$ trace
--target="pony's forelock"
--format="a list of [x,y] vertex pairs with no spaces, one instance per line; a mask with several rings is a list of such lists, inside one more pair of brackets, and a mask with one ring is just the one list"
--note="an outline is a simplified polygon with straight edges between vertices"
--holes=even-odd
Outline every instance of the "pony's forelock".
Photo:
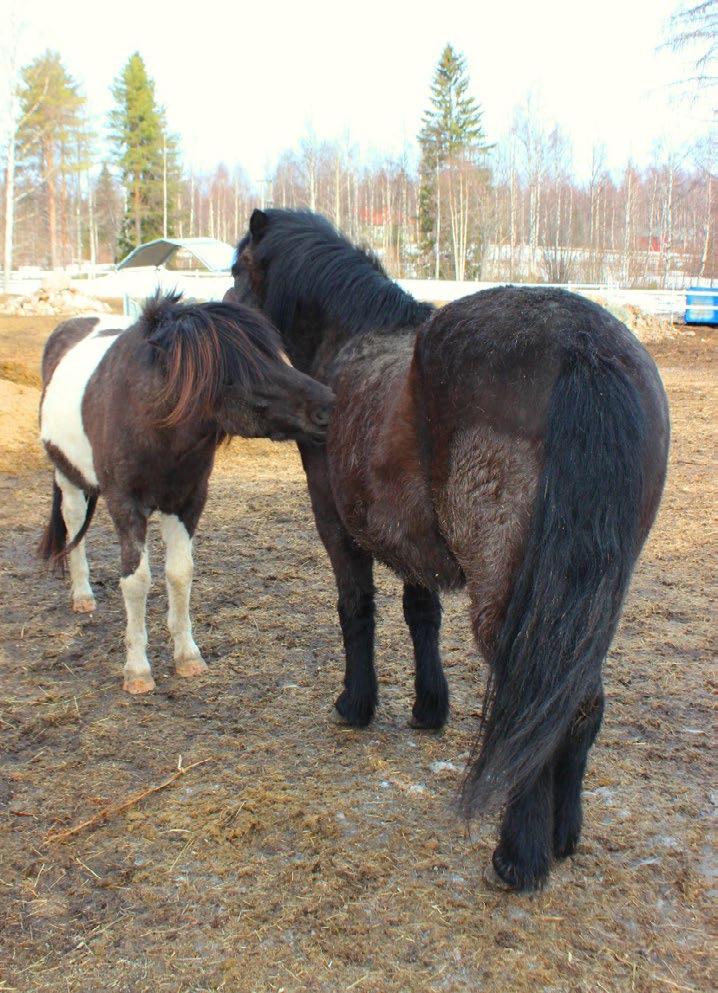
[[149,345],[151,361],[161,360],[165,380],[157,399],[162,425],[172,428],[191,420],[211,418],[224,389],[229,385],[248,391],[254,386],[269,379],[272,366],[282,361],[280,337],[265,317],[247,306],[225,303],[183,303],[179,293],[162,294],[158,292],[146,302],[137,327]]

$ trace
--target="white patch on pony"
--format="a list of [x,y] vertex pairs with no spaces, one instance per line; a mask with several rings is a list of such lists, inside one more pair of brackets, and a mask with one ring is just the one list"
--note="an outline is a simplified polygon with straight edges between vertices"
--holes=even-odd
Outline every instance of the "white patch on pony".
[[100,336],[100,332],[107,330],[125,330],[133,320],[123,314],[99,318],[89,334],[66,352],[58,364],[47,386],[42,403],[40,417],[40,432],[42,441],[58,448],[73,467],[79,471],[86,482],[94,487],[98,485],[90,442],[85,432],[82,420],[82,404],[88,381],[107,352],[118,340],[117,336]]
[[[89,570],[86,555],[84,538],[69,555],[68,560],[72,591],[73,609],[77,612],[92,612],[96,605],[90,582]],[[67,530],[68,545],[79,532],[84,522],[87,509],[87,500],[82,490],[72,484],[60,471],[56,469],[55,474],[56,481],[62,493],[62,514]]]
[[189,607],[193,572],[192,541],[184,525],[177,516],[160,513],[160,522],[162,534],[166,549],[165,571],[169,606],[167,621],[174,643],[175,670],[178,675],[190,677],[201,674],[207,667],[193,638]]
[[146,601],[151,582],[151,576],[147,549],[144,545],[138,567],[134,573],[121,578],[120,585],[124,599],[127,619],[126,634],[127,655],[124,670],[124,690],[134,694],[151,691],[154,687],[150,664],[146,654],[147,639],[146,622]]

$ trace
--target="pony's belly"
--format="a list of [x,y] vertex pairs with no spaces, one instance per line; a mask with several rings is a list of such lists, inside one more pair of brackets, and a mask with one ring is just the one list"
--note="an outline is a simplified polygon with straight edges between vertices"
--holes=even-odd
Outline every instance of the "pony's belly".
[[380,526],[367,529],[367,548],[381,561],[407,582],[435,590],[457,589],[464,585],[465,579],[461,569],[440,535],[433,528],[413,530],[396,525],[393,530],[384,523]]
[[375,377],[367,387],[364,380],[359,380],[363,389],[357,392],[345,384],[337,390],[337,399],[327,439],[327,449],[332,493],[344,525],[357,543],[408,582],[436,590],[457,588],[464,584],[463,572],[441,534],[421,459],[408,374],[404,362],[380,381]]
[[370,495],[346,482],[344,486],[333,485],[334,493],[354,493],[351,501],[339,498],[336,502],[343,523],[356,542],[407,582],[436,590],[456,589],[464,586],[465,578],[460,566],[444,540],[430,504],[424,498],[423,492],[411,494],[411,487],[404,487],[380,494],[375,491]]
[[69,350],[59,362],[48,384],[41,404],[40,421],[40,433],[42,442],[57,449],[90,487],[97,487],[98,483],[91,444],[86,432],[82,417],[82,406],[88,382],[107,352],[117,340],[117,336],[98,335],[100,328],[96,328],[93,332]]

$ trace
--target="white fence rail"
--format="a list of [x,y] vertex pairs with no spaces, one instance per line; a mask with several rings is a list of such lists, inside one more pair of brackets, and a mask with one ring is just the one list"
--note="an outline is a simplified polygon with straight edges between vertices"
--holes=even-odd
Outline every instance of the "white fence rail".
[[[664,316],[668,319],[681,319],[685,309],[686,295],[684,290],[645,290],[627,289],[597,284],[561,284],[562,288],[594,298],[599,298],[611,305],[634,305],[651,314]],[[466,295],[493,287],[507,284],[490,282],[435,280],[398,280],[399,285],[418,299],[440,303],[447,303]],[[519,284],[547,286],[551,284]]]
[[[83,275],[78,278],[65,273],[83,294],[112,299],[128,299],[141,300],[150,295],[159,287],[164,290],[179,289],[187,296],[202,299],[220,299],[231,285],[231,276],[199,272],[193,273],[137,268],[120,271],[111,270],[94,276]],[[598,298],[612,306],[634,305],[651,314],[663,316],[670,320],[683,320],[686,304],[685,290],[648,290],[626,289],[604,285],[584,285],[566,284],[563,288],[594,298]],[[446,303],[472,293],[502,284],[487,282],[409,279],[397,281],[399,285],[419,300]],[[50,274],[39,270],[14,274],[9,291],[14,294],[29,294],[38,289]]]

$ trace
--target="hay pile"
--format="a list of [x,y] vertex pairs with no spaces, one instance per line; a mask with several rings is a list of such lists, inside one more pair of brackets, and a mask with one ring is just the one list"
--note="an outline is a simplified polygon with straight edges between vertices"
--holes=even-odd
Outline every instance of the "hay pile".
[[110,307],[105,303],[95,298],[85,295],[65,277],[51,277],[44,282],[39,290],[27,296],[12,298],[6,301],[2,312],[9,315],[26,316],[38,316],[71,315],[110,312]]

